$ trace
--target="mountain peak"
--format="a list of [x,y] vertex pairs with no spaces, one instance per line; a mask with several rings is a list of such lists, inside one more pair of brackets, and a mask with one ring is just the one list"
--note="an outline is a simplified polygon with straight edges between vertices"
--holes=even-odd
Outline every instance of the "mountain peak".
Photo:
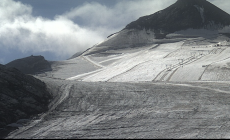
[[[83,55],[88,54],[110,50],[131,47],[136,47],[143,46],[143,44],[148,44],[152,43],[161,42],[160,40],[162,39],[162,42],[169,41],[166,36],[173,33],[190,29],[200,30],[201,32],[204,30],[211,30],[211,32],[216,32],[221,29],[225,27],[230,25],[230,15],[211,3],[205,0],[177,0],[175,3],[166,8],[153,14],[141,17],[135,21],[134,21],[129,24],[121,31],[117,33],[110,35],[108,39],[83,53]],[[197,33],[196,36],[200,36]]]
[[166,34],[176,32],[174,31],[185,30],[190,28],[197,29],[220,29],[224,27],[225,26],[230,25],[230,15],[214,5],[209,2],[205,0],[177,0],[174,4],[165,9],[148,16],[144,16],[133,22],[132,22],[125,27],[125,29],[141,29],[152,30],[157,34],[162,32]]
[[177,0],[178,3],[185,3],[190,4],[204,2],[208,2],[205,0]]

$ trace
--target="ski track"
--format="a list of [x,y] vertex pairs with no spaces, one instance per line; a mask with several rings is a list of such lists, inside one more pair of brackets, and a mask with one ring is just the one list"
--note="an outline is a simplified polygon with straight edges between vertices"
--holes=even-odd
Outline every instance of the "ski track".
[[190,87],[203,89],[210,90],[217,92],[222,93],[230,94],[230,91],[227,91],[214,88],[204,87],[200,86],[196,86],[188,84],[184,84],[170,83],[163,83],[166,84],[170,85],[179,86]]
[[93,72],[86,73],[72,77],[65,79],[68,80],[79,80],[86,77],[94,74],[99,72],[103,70],[104,69],[98,69],[100,70],[91,71]]
[[[220,50],[219,54],[220,54],[228,48],[226,46],[224,49],[220,48],[215,48],[212,50],[211,50],[209,54],[205,55],[198,56],[193,59],[193,57],[190,57],[184,60],[188,60],[189,61],[185,62],[182,64],[183,66],[191,64],[199,60],[208,55],[215,54],[217,54],[217,51]],[[163,70],[151,81],[157,81],[155,80],[160,79],[159,81],[164,81],[164,78],[170,73],[167,69],[167,68]],[[176,70],[180,67],[182,66],[178,64],[176,64],[172,66],[174,68],[171,70],[175,70],[176,69]],[[174,74],[175,74],[176,71],[173,72],[173,73],[167,81],[169,81],[173,75]],[[222,61],[224,60],[219,60],[210,64],[208,65],[210,65],[217,62]],[[204,74],[206,69],[208,68],[206,67],[203,73],[199,79],[201,79],[203,74]],[[157,78],[163,73],[164,73],[161,78]],[[166,57],[173,53],[173,52],[169,54]]]
[[143,62],[142,62],[134,66],[126,71],[119,74],[115,76],[114,76],[106,81],[107,82],[108,82],[117,77],[126,73],[127,73],[140,65],[148,62],[153,61],[151,60]]
[[[34,132],[30,137],[30,138],[34,139],[38,138],[47,137],[47,135],[53,131],[57,130],[56,126],[57,127],[62,126],[69,118],[67,117],[63,118],[54,119],[56,120],[54,122],[42,127]],[[174,86],[179,87],[177,86],[196,88],[208,90],[213,91],[219,93],[223,93],[230,94],[230,92],[228,91],[213,88],[202,86],[198,86],[192,85],[189,83],[181,84],[183,83],[165,82],[166,83],[161,82],[157,83],[154,83],[148,82],[154,85],[159,85],[164,86],[165,84]],[[60,89],[61,89],[62,96],[54,104],[51,108],[46,114],[46,115],[53,110],[67,98],[69,97],[69,94],[73,85],[74,84],[69,84],[67,85],[62,85]],[[159,114],[178,112],[194,112],[195,107],[191,107],[185,108],[187,107],[183,108],[171,108],[169,109],[165,108],[161,108],[153,110],[151,108],[150,112],[153,113]],[[97,122],[97,118],[98,120],[99,121],[107,116],[105,114],[101,114],[96,111],[92,114],[88,116],[84,119],[88,120],[86,125],[90,125],[92,121],[92,125],[93,124]],[[125,111],[121,116],[117,115],[118,119],[117,121],[119,122],[119,119],[124,118],[129,118],[129,114],[136,113],[134,112],[139,112],[139,114],[150,111],[148,110],[137,109],[134,111],[135,110],[131,110]],[[17,138],[17,136],[24,133],[25,134],[29,134],[30,130],[28,129],[36,127],[36,123],[35,125],[29,126],[29,128],[21,131],[20,132],[11,134],[8,138]],[[86,131],[77,138],[82,138],[86,137],[92,133],[90,130]],[[120,128],[124,129],[124,128],[129,129],[132,127],[138,128],[137,129],[142,127],[142,125],[136,125],[134,126],[125,126],[127,127],[121,126]],[[79,125],[79,131],[82,131],[82,129]],[[100,131],[100,129],[97,130],[101,132],[105,129],[105,128]],[[114,129],[119,129],[119,128],[115,126]],[[42,120],[45,116],[45,115],[41,117]],[[134,88],[133,91],[138,92]],[[58,135],[58,139],[62,136]],[[81,119],[76,120],[81,122]],[[76,132],[78,127],[76,125]],[[142,132],[143,131],[138,131],[138,133]],[[96,131],[95,127],[93,130]],[[107,128],[109,129],[113,129],[113,128]],[[151,130],[154,131],[154,130],[155,129]],[[97,138],[97,136],[94,137]],[[142,92],[144,91],[139,91]],[[38,123],[41,121],[37,122]],[[112,134],[108,135],[109,136]]]
[[99,62],[100,64],[103,63],[113,60],[115,60],[123,58],[125,56],[118,56],[120,57],[116,57],[102,61]]
[[104,68],[106,67],[90,59],[89,57],[85,56],[80,56],[83,58],[94,65],[100,68]]
[[[34,127],[36,127],[36,125],[43,121],[45,116],[49,115],[52,111],[56,109],[58,106],[59,105],[65,100],[69,97],[69,92],[71,91],[72,85],[72,84],[68,85],[61,85],[60,88],[63,92],[61,92],[61,97],[58,98],[51,103],[51,106],[47,113],[42,114],[39,118],[39,120],[35,120],[33,121],[28,125],[24,127],[19,128],[19,129],[14,131],[9,134],[10,138],[13,138],[25,132]],[[39,132],[35,135],[37,135],[43,132]]]
[[[79,75],[74,76],[66,79],[67,80],[78,80],[82,81],[82,80],[86,79],[86,82],[90,77],[94,77],[97,76],[98,73],[100,78],[101,75],[102,77],[102,73],[104,73],[113,67],[120,64],[122,61],[126,60],[130,60],[134,59],[139,56],[149,52],[153,48],[157,48],[157,46],[161,46],[159,44],[152,46],[140,51],[132,53],[128,53],[121,56],[116,57],[106,60],[100,62],[96,62],[90,59],[89,57],[85,56],[80,56],[84,59],[101,69],[93,71],[92,72],[86,73]],[[182,65],[185,66],[193,63],[199,60],[208,55],[216,54],[220,54],[225,51],[227,47],[224,48],[224,49],[220,47],[218,48],[217,49],[216,47],[211,50],[210,49],[208,54],[200,54],[194,57],[192,56],[185,59]],[[111,82],[111,80],[117,77],[127,73],[135,68],[151,60],[148,60],[148,61],[144,61],[134,65],[125,70],[117,71],[114,75],[112,73],[110,78],[108,75],[103,81]],[[174,76],[172,75],[176,73],[176,71],[172,72],[174,73],[168,72],[167,68],[165,69],[164,69],[160,72],[155,75],[157,75],[152,81],[158,80],[162,81],[166,80],[168,81]],[[173,55],[173,53],[175,53],[180,52],[185,44],[191,42],[195,43],[198,42],[206,40],[207,39],[200,38],[202,39],[199,38],[195,39],[186,39],[181,46],[181,48],[179,49],[173,50],[164,56],[162,59],[169,57],[168,59],[170,59],[169,55]],[[112,64],[112,65],[107,66],[103,66],[99,63],[106,62],[107,62],[111,60],[117,60],[115,59],[119,59]],[[179,64],[174,64],[173,66],[172,64],[171,70],[175,70],[181,67],[181,65]],[[169,77],[168,74],[171,74]],[[219,42],[220,44],[222,43],[220,42]],[[167,79],[164,78],[166,77]]]

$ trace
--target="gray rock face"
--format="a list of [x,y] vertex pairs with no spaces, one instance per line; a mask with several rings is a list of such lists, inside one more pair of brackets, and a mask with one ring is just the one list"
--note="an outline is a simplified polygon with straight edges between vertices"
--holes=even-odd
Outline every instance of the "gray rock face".
[[11,130],[16,127],[16,128],[22,125],[22,121],[26,122],[23,120],[19,121],[17,120],[24,119],[28,119],[32,116],[43,112],[48,110],[48,105],[51,98],[51,96],[47,91],[45,83],[44,83],[37,79],[31,76],[23,74],[18,70],[14,68],[6,68],[5,66],[1,65],[0,66],[0,137],[4,136],[6,134]]
[[16,68],[25,74],[33,74],[41,72],[53,70],[51,68],[51,64],[46,60],[45,60],[43,56],[31,56],[29,57],[28,57],[20,59],[15,60],[5,65],[8,67],[12,67]]

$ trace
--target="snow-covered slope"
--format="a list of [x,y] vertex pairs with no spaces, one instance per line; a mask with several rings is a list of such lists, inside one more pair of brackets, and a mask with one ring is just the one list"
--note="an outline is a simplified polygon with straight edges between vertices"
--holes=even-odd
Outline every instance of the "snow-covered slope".
[[52,67],[53,71],[40,75],[48,77],[91,82],[103,81],[110,82],[132,82],[155,81],[186,81],[209,80],[229,80],[223,75],[228,75],[227,68],[230,55],[229,51],[230,15],[220,9],[214,5],[205,0],[178,0],[176,3],[163,10],[148,16],[144,16],[129,24],[121,31],[111,35],[104,41],[87,50],[76,58],[60,62],[53,62]]
[[79,55],[77,54],[72,57],[73,59],[51,63],[52,71],[37,74],[37,78],[43,80],[48,86],[55,98],[50,104],[48,112],[41,115],[39,118],[32,121],[26,126],[10,134],[7,138],[126,138],[230,138],[229,129],[229,109],[230,53],[230,16],[210,3],[205,0],[178,0],[175,4],[155,14],[143,17],[127,25],[125,29],[108,37],[104,42],[98,44]]
[[229,121],[230,117],[229,94],[229,83],[222,83],[196,82],[180,84],[178,83],[128,83],[93,83],[69,81],[47,79],[42,79],[47,83],[57,84],[57,86],[52,88],[57,91],[53,93],[60,95],[60,99],[54,102],[54,108],[52,108],[40,118],[36,118],[29,123],[26,127],[22,127],[8,136],[7,139],[70,139],[125,139],[129,138],[134,139],[178,139],[182,138],[186,139],[193,138],[213,139],[230,138],[229,129],[230,125]]
[[[175,32],[183,32],[186,30],[191,29],[204,30],[208,30],[212,32],[222,29],[225,27],[230,25],[230,15],[209,2],[205,0],[178,0],[177,2],[165,9],[155,13],[151,15],[141,17],[137,20],[130,23],[124,29],[117,33],[111,35],[103,42],[94,46],[85,52],[84,51],[84,55],[107,51],[108,50],[113,50],[125,48],[141,47],[141,46],[159,42],[158,38],[159,39],[171,38],[166,41],[172,42],[172,37]],[[200,33],[196,32],[194,36],[205,36],[201,31]],[[183,38],[189,36],[180,36]],[[188,35],[192,37],[192,34]]]

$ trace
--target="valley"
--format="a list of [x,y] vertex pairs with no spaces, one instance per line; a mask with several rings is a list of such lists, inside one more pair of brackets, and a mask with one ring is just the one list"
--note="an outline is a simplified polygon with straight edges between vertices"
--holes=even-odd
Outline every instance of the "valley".
[[[230,128],[230,52],[230,39],[229,35],[230,23],[230,15],[220,9],[206,0],[177,0],[174,4],[165,9],[150,15],[144,16],[132,22],[119,32],[114,33],[102,42],[97,44],[83,52],[76,52],[69,60],[55,61],[48,61],[40,56],[40,62],[30,60],[34,56],[22,59],[10,64],[19,66],[23,70],[30,68],[33,73],[31,75],[45,83],[47,89],[52,96],[48,106],[48,111],[39,114],[30,120],[28,124],[21,126],[6,137],[8,139],[47,139],[51,138],[62,139],[99,139],[152,138],[230,138],[229,128]],[[30,65],[24,60],[29,60]]]

